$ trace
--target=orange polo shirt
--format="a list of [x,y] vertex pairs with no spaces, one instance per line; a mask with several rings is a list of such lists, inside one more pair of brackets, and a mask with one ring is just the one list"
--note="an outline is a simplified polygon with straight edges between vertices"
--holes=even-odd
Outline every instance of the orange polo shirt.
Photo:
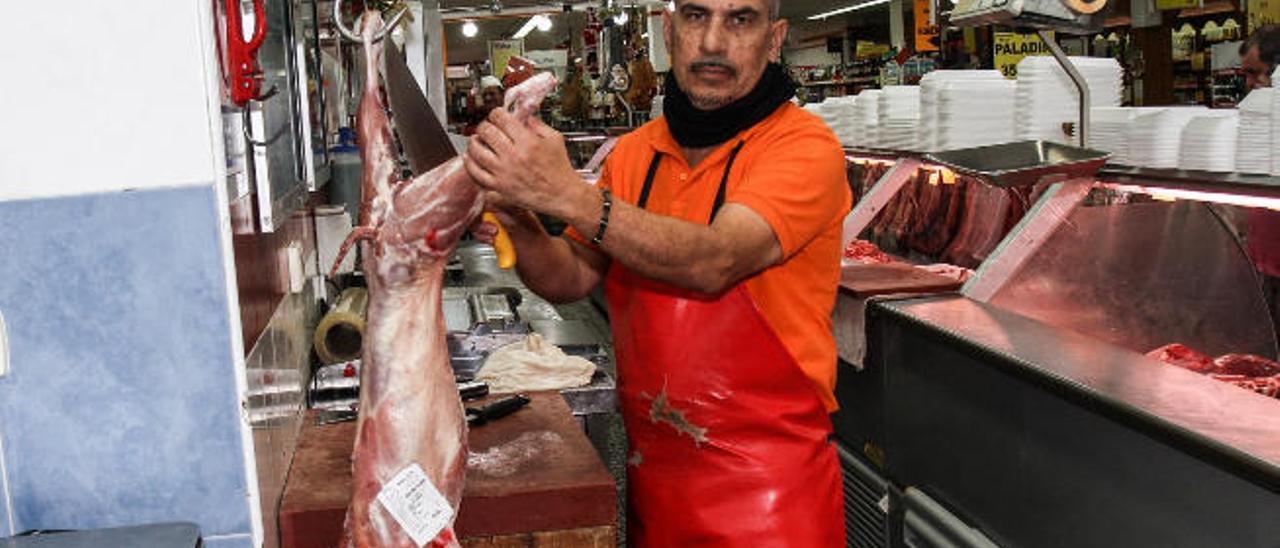
[[[636,204],[655,151],[664,154],[645,209],[650,212],[706,224],[732,149],[740,142],[746,142],[735,161],[727,186],[725,202],[745,205],[761,216],[771,227],[780,242],[784,261],[746,280],[746,288],[767,321],[815,387],[830,412],[837,408],[834,392],[837,357],[830,318],[839,284],[842,222],[851,205],[842,148],[831,130],[817,117],[788,102],[769,117],[725,143],[694,168],[689,167],[664,118],[659,118],[622,137],[605,163],[598,185],[610,188],[615,200]],[[592,246],[587,238],[571,228],[565,234],[584,245]]]

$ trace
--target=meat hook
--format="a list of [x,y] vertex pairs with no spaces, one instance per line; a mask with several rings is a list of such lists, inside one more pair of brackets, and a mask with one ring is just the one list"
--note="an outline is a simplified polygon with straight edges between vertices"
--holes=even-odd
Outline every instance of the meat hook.
[[[344,0],[334,0],[333,5],[333,18],[342,37],[352,42],[362,42],[362,38],[345,25],[341,17],[341,7]],[[376,43],[386,37],[391,31],[408,12],[408,7],[404,7],[385,24],[375,37],[373,41]],[[354,22],[357,29],[360,27],[360,21],[364,14],[360,14]]]

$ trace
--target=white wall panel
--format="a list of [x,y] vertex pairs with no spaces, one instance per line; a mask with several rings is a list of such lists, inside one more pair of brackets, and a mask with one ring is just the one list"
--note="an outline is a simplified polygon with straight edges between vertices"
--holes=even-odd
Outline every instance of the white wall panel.
[[133,0],[125,2],[103,2],[99,0],[67,0],[52,5],[23,10],[12,17],[0,37],[0,172],[0,200],[212,183],[215,179],[214,151],[206,77],[210,32],[200,27],[208,22],[201,14],[207,0]]

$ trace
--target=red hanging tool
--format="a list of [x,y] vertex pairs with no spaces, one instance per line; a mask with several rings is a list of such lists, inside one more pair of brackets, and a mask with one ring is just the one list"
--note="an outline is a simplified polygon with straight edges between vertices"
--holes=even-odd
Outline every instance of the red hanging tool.
[[257,52],[265,37],[266,25],[266,18],[263,0],[253,0],[254,28],[252,38],[245,40],[241,15],[241,0],[225,0],[227,64],[225,68],[228,78],[228,85],[232,101],[237,105],[243,107],[251,100],[260,100],[260,93],[262,72],[257,59]]

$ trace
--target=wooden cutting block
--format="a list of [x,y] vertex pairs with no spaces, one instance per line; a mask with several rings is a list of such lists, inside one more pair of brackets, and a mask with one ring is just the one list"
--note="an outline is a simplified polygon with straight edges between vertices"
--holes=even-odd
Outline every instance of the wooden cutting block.
[[890,263],[882,264],[875,263],[843,266],[840,285],[842,290],[856,297],[863,298],[881,295],[928,293],[942,293],[956,290],[963,285],[960,281],[923,270],[907,264],[899,263]]
[[[616,546],[617,496],[614,481],[562,398],[557,392],[531,393],[531,404],[514,414],[470,430],[468,443],[471,451],[465,488],[455,528],[466,547],[558,546]],[[317,426],[311,413],[305,420],[280,506],[281,547],[286,548],[332,548],[339,543],[351,488],[351,455],[356,428],[354,422]],[[489,401],[468,402],[478,408]]]

